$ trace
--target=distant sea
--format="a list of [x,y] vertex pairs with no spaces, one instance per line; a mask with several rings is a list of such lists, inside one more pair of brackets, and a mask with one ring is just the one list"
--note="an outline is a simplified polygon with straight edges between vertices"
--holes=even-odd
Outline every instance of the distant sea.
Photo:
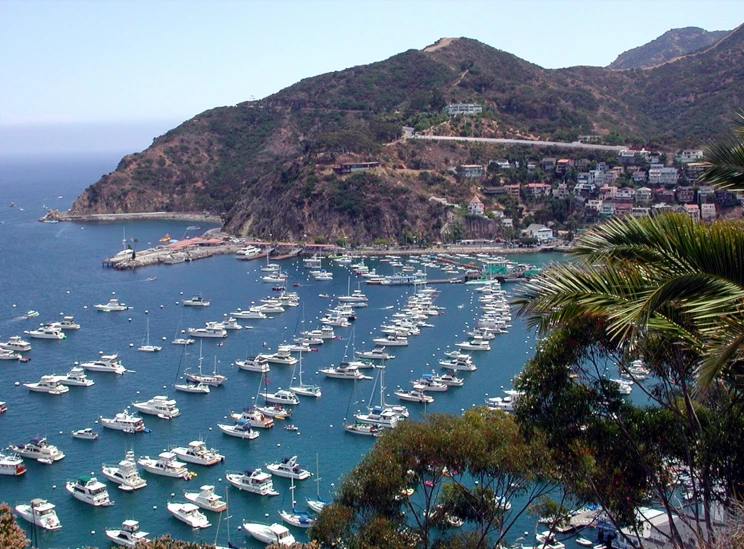
[[[122,272],[103,268],[101,260],[121,250],[123,240],[139,248],[156,245],[165,234],[177,240],[209,229],[189,230],[190,222],[134,222],[103,224],[39,223],[47,208],[66,210],[85,188],[116,166],[119,156],[104,155],[93,157],[1,160],[0,169],[0,340],[19,335],[41,323],[72,314],[83,327],[62,341],[32,340],[31,362],[0,361],[0,401],[6,401],[9,410],[0,416],[0,447],[42,435],[67,454],[63,460],[50,466],[27,460],[27,474],[17,478],[0,476],[0,499],[12,505],[43,497],[56,505],[63,528],[55,533],[33,529],[24,520],[19,521],[37,548],[109,547],[104,530],[135,518],[153,537],[167,533],[180,539],[260,547],[239,528],[242,521],[279,522],[278,510],[291,507],[288,479],[274,479],[278,497],[266,498],[229,489],[229,519],[211,515],[212,527],[195,532],[169,515],[165,506],[171,499],[183,501],[182,490],[196,491],[202,484],[213,484],[221,495],[226,492],[225,471],[258,467],[293,454],[315,474],[317,457],[319,477],[298,483],[295,496],[299,507],[318,490],[325,499],[374,443],[369,438],[351,435],[342,430],[343,419],[367,404],[373,381],[359,382],[356,395],[351,382],[324,378],[317,369],[342,361],[352,329],[335,329],[343,339],[329,341],[303,357],[305,380],[320,383],[324,395],[318,400],[303,397],[293,416],[299,432],[285,431],[282,421],[252,442],[224,436],[215,426],[233,412],[253,403],[261,375],[238,370],[232,361],[272,349],[304,329],[318,328],[318,319],[336,296],[358,287],[360,279],[345,268],[324,260],[324,268],[333,271],[333,282],[311,281],[299,260],[281,263],[301,297],[301,305],[266,321],[238,321],[254,327],[231,333],[220,347],[216,340],[203,340],[204,370],[216,368],[229,379],[207,395],[184,394],[172,389],[186,368],[196,369],[200,344],[186,348],[169,343],[183,330],[216,320],[276,292],[260,281],[262,261],[242,262],[229,255],[194,262]],[[64,488],[64,482],[92,472],[100,477],[101,463],[118,463],[131,448],[137,456],[154,456],[169,447],[200,439],[226,455],[225,463],[212,467],[189,466],[199,475],[189,482],[142,473],[149,486],[128,494],[107,483],[115,506],[97,509],[73,499]],[[387,402],[398,401],[392,393],[398,386],[410,388],[410,381],[438,368],[437,360],[463,338],[477,315],[477,296],[472,285],[440,284],[437,304],[446,310],[405,347],[390,349],[397,357],[388,362],[385,379]],[[513,329],[493,341],[491,352],[475,354],[478,371],[464,374],[465,386],[435,395],[435,403],[426,407],[409,402],[412,420],[430,412],[459,413],[512,386],[512,380],[534,351],[534,337],[515,319]],[[95,359],[101,353],[118,353],[126,367],[136,372],[119,376],[89,372],[96,384],[89,388],[73,387],[61,397],[32,393],[18,383],[37,381],[42,374],[65,374],[75,363]],[[132,435],[102,429],[96,419],[120,412],[133,402],[157,395],[175,397],[183,415],[171,421],[143,416],[152,433]],[[371,348],[379,326],[403,305],[412,287],[360,286],[370,299],[370,307],[359,309],[355,329],[356,349]],[[292,367],[271,365],[270,388],[287,387],[291,382]],[[133,308],[123,313],[101,313],[92,307],[115,296]],[[148,317],[151,343],[161,342],[163,351],[150,354],[135,351],[145,336]],[[101,434],[95,442],[72,439],[70,431],[90,426]],[[545,254],[514,256],[520,262],[544,264],[561,256]],[[179,302],[196,294],[212,302],[208,308],[185,308]],[[534,519],[527,517],[518,522],[512,537],[534,530]],[[388,263],[368,262],[382,274],[393,273]],[[22,319],[22,313],[32,309],[41,312],[38,318]],[[306,540],[303,531],[295,530],[297,540]],[[433,269],[430,278],[445,278]]]

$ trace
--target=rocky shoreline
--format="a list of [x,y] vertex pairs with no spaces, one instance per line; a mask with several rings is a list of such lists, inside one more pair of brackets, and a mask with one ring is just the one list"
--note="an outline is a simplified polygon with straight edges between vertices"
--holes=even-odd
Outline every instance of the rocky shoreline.
[[98,214],[72,215],[68,213],[59,213],[57,217],[57,221],[88,222],[113,222],[126,221],[149,220],[177,220],[203,222],[218,223],[222,224],[222,219],[216,215],[204,213],[170,212],[144,212],[140,213],[116,213]]

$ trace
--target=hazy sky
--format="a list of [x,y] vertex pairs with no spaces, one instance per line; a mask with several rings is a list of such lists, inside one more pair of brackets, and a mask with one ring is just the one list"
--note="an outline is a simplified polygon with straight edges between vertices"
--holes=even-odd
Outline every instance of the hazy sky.
[[[133,0],[0,0],[0,155],[42,147],[65,151],[83,148],[145,148],[156,135],[209,108],[267,96],[303,78],[385,59],[410,48],[420,49],[444,36],[468,36],[547,68],[581,65],[607,66],[621,52],[643,44],[673,28],[696,26],[709,30],[730,30],[744,22],[744,0],[374,0],[233,0],[191,1]],[[116,125],[118,132],[106,131]]]

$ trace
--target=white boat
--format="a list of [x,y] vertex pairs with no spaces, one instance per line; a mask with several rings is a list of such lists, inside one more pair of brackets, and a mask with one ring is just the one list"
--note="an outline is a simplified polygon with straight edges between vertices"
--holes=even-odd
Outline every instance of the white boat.
[[0,344],[0,349],[19,352],[26,352],[31,350],[31,346],[30,343],[24,340],[19,336],[11,336],[8,341]]
[[30,310],[23,314],[21,318],[27,319],[37,317],[39,316],[39,312],[34,310]]
[[139,474],[137,468],[137,464],[135,460],[134,452],[130,450],[126,452],[125,457],[118,465],[109,465],[103,464],[101,469],[102,473],[106,478],[119,485],[119,489],[126,491],[131,491],[145,487],[147,483]]
[[265,496],[275,496],[279,493],[273,489],[273,481],[271,475],[262,471],[259,467],[254,469],[247,469],[243,472],[227,472],[225,475],[226,480],[233,486],[241,490]]
[[203,513],[198,509],[200,508],[192,503],[185,503],[169,502],[167,505],[167,510],[176,518],[194,528],[206,528],[212,525],[211,524]]
[[468,359],[462,358],[453,359],[447,360],[440,360],[439,363],[443,368],[449,369],[455,371],[473,371],[477,370],[477,368],[468,355]]
[[268,318],[267,314],[259,307],[251,307],[249,310],[245,311],[241,309],[229,313],[231,317],[243,319],[264,319]]
[[24,333],[25,334],[32,338],[41,339],[46,339],[59,340],[66,339],[66,335],[55,325],[43,325],[34,330],[25,330]]
[[138,351],[147,352],[158,352],[162,350],[162,346],[152,345],[150,343],[150,335],[149,322],[149,318],[147,318],[147,325],[146,332],[145,341],[142,345],[137,348]]
[[490,351],[491,347],[488,341],[481,338],[473,338],[472,340],[463,342],[456,343],[455,346],[461,349],[472,351]]
[[375,360],[391,360],[395,358],[395,356],[385,352],[385,346],[379,346],[369,351],[356,351],[355,353],[357,357]]
[[174,388],[179,391],[191,393],[207,394],[210,393],[210,387],[203,383],[188,383],[183,384],[175,384]]
[[99,420],[102,426],[114,430],[119,430],[128,433],[145,432],[145,426],[142,418],[133,414],[129,414],[125,409],[122,413],[118,413],[112,418],[105,418],[101,416]]
[[63,320],[59,322],[58,325],[62,330],[75,330],[80,329],[80,325],[75,321],[73,316],[63,316]]
[[124,520],[120,528],[111,528],[105,530],[105,534],[114,544],[133,549],[139,543],[146,543],[150,541],[147,537],[148,532],[140,531],[139,522],[135,520]]
[[205,307],[210,305],[210,302],[206,300],[201,296],[194,296],[190,299],[187,299],[182,302],[184,306],[201,307]]
[[163,419],[171,419],[180,415],[180,411],[176,406],[176,401],[168,398],[165,396],[156,396],[146,401],[136,402],[132,402],[133,407],[142,413],[154,415]]
[[96,440],[100,435],[91,428],[85,428],[77,430],[71,432],[72,437],[83,440]]
[[391,406],[384,403],[384,377],[385,367],[384,365],[377,368],[377,377],[374,383],[370,397],[368,402],[372,402],[376,391],[379,390],[380,396],[380,402],[379,406],[369,407],[367,413],[358,412],[353,416],[358,422],[375,425],[379,427],[396,428],[399,421],[408,416],[408,409],[404,406]]
[[378,436],[382,432],[384,428],[377,425],[368,423],[363,423],[358,421],[353,423],[345,423],[343,427],[345,431],[354,434],[366,436]]
[[434,379],[434,374],[423,374],[421,378],[413,382],[413,389],[417,391],[426,392],[426,391],[437,392],[444,392],[450,389],[448,385]]
[[43,499],[37,498],[32,500],[27,504],[16,505],[15,509],[19,516],[29,522],[47,530],[59,530],[62,526],[56,514],[54,505]]
[[[322,391],[320,387],[316,385],[305,384],[302,377],[303,373],[302,364],[302,353],[300,353],[298,364],[299,374],[298,384],[290,385],[290,391],[297,395],[314,397],[317,398],[321,397]],[[294,379],[294,371],[293,373],[292,379]]]
[[208,449],[204,441],[191,441],[187,447],[176,447],[171,450],[176,456],[186,462],[207,466],[211,466],[224,461],[225,457],[219,453],[216,449]]
[[316,521],[310,514],[306,512],[298,511],[293,507],[291,512],[283,510],[279,511],[280,517],[287,523],[298,528],[307,529],[314,525]]
[[269,417],[279,419],[286,419],[292,416],[293,410],[277,404],[268,404],[264,406],[255,406],[256,410]]
[[26,470],[25,464],[20,456],[13,454],[5,454],[0,451],[0,475],[13,476],[18,476],[23,474]]
[[407,337],[392,334],[385,337],[373,338],[374,343],[379,346],[407,346],[409,343]]
[[297,456],[293,456],[289,457],[285,457],[279,462],[266,464],[266,468],[274,475],[287,478],[291,478],[297,480],[303,480],[308,478],[313,475],[310,471],[303,469],[297,462]]
[[175,454],[171,452],[162,452],[158,455],[158,459],[153,459],[148,456],[144,456],[138,459],[137,463],[143,467],[147,471],[153,474],[174,478],[180,478],[188,481],[192,476],[186,467],[186,464],[177,460]]
[[199,384],[199,383],[211,386],[219,386],[227,380],[227,377],[219,374],[217,374],[217,358],[215,355],[214,370],[212,374],[204,374],[202,371],[202,366],[203,356],[201,356],[202,350],[201,343],[200,345],[200,354],[198,368],[198,373],[192,373],[188,371],[184,371],[184,375],[188,381]]
[[92,380],[87,378],[84,368],[75,365],[68,373],[63,376],[58,376],[58,382],[63,385],[72,386],[90,387],[96,383]]
[[262,355],[268,363],[273,363],[287,365],[293,365],[297,363],[298,359],[292,356],[290,350],[281,346],[277,350],[277,352],[272,354]]
[[234,412],[230,414],[233,419],[238,422],[241,421],[247,422],[251,427],[262,428],[270,428],[274,426],[274,420],[270,417],[267,416],[254,407],[247,407],[240,413],[236,413]]
[[196,342],[194,341],[196,340],[189,338],[183,338],[177,337],[179,338],[175,338],[172,342],[172,344],[181,345],[190,345]]
[[235,360],[234,363],[237,367],[243,370],[262,373],[266,373],[270,371],[270,366],[265,356],[260,354],[256,356],[250,356],[243,360]]
[[23,358],[21,354],[13,351],[4,349],[0,349],[0,360],[19,360]]
[[435,399],[431,396],[427,395],[423,392],[419,390],[414,389],[410,391],[397,390],[394,394],[400,399],[406,401],[424,403],[433,403]]
[[184,497],[190,502],[203,509],[219,513],[227,509],[227,503],[221,499],[218,495],[214,493],[215,488],[211,485],[202,485],[199,492],[184,492]]
[[371,376],[367,376],[360,372],[357,366],[348,362],[341,362],[338,367],[331,366],[327,368],[318,369],[319,371],[329,378],[340,379],[348,379],[355,380],[372,379]]
[[299,405],[299,400],[295,394],[291,391],[279,388],[276,392],[272,393],[264,392],[260,393],[260,397],[261,395],[267,403],[283,405]]
[[333,280],[333,276],[332,272],[321,269],[322,270],[314,270],[310,271],[310,275],[316,280],[323,281],[329,281]]
[[120,375],[126,372],[126,368],[121,363],[118,359],[118,355],[116,353],[111,355],[101,355],[98,360],[80,363],[80,366],[86,370],[100,372],[114,373]]
[[108,303],[104,304],[98,304],[94,305],[94,309],[104,312],[112,312],[125,311],[129,309],[130,307],[123,303],[121,303],[115,298],[111,298]]
[[221,327],[226,330],[242,330],[244,327],[237,322],[236,318],[232,317],[228,317],[227,319],[215,324]]
[[442,375],[434,375],[432,379],[438,382],[446,385],[452,387],[459,387],[464,385],[464,379],[456,377],[451,373],[446,373]]
[[592,541],[583,537],[575,538],[575,542],[579,545],[588,547],[593,545]]
[[238,438],[252,440],[258,437],[260,433],[252,429],[250,423],[241,419],[240,421],[233,425],[223,424],[217,424],[218,427],[224,434]]
[[315,254],[311,257],[303,258],[303,266],[307,268],[314,269],[321,269],[322,259],[318,254]]
[[8,448],[17,454],[22,457],[44,462],[49,463],[63,459],[66,455],[55,446],[49,445],[44,437],[37,437],[31,439],[28,443],[22,444],[9,444]]
[[44,393],[54,395],[58,395],[66,393],[70,390],[68,386],[60,384],[58,376],[52,375],[43,375],[38,382],[23,383],[23,385],[31,391]]
[[110,499],[106,485],[97,480],[96,477],[86,475],[80,477],[76,480],[66,482],[65,487],[70,494],[77,499],[83,502],[96,507],[103,506],[110,506],[114,504]]
[[224,338],[228,335],[226,330],[220,326],[213,324],[209,324],[204,327],[198,328],[188,328],[187,331],[189,335],[193,337],[206,338]]
[[289,531],[286,527],[280,524],[274,524],[268,525],[257,523],[251,523],[243,522],[243,529],[250,534],[261,543],[285,546],[290,546],[296,543],[294,536]]

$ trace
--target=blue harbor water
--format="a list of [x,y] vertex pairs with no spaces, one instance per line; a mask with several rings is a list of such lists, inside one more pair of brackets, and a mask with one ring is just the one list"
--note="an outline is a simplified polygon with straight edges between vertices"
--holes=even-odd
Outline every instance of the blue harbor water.
[[[314,474],[319,463],[320,482],[300,481],[294,494],[299,507],[318,490],[327,500],[342,476],[357,464],[373,443],[373,438],[350,435],[341,428],[344,418],[366,405],[373,381],[361,381],[354,396],[352,382],[325,378],[317,369],[341,362],[347,343],[342,339],[328,341],[303,357],[304,381],[318,383],[324,392],[320,399],[302,398],[292,420],[299,431],[285,431],[282,420],[251,442],[225,436],[216,427],[231,413],[253,403],[261,374],[239,370],[232,362],[263,351],[272,351],[304,329],[318,328],[318,319],[338,296],[361,280],[344,267],[323,261],[335,278],[328,282],[310,280],[300,260],[281,263],[302,304],[268,320],[238,320],[254,328],[231,332],[225,340],[203,340],[204,369],[209,373],[215,368],[229,379],[205,396],[174,391],[186,368],[197,368],[200,343],[186,347],[171,344],[171,340],[189,327],[198,327],[272,294],[271,285],[260,282],[262,261],[242,262],[231,256],[219,256],[195,262],[125,271],[102,268],[101,259],[121,250],[123,238],[141,248],[156,244],[167,232],[173,239],[194,235],[210,227],[189,231],[190,222],[135,222],[106,224],[38,223],[45,207],[65,210],[87,185],[115,167],[116,157],[63,160],[3,162],[0,167],[0,341],[70,314],[83,326],[60,341],[33,339],[29,362],[0,361],[0,401],[6,401],[8,410],[0,416],[0,447],[42,436],[65,452],[66,458],[49,466],[26,459],[27,473],[19,477],[0,476],[0,500],[14,506],[38,497],[54,503],[63,528],[57,532],[33,531],[26,521],[19,521],[38,547],[110,546],[103,530],[134,518],[153,536],[169,533],[179,539],[233,544],[260,547],[239,528],[242,521],[279,522],[278,510],[291,507],[288,479],[275,478],[274,485],[281,495],[270,498],[229,489],[229,524],[210,513],[212,527],[197,532],[169,515],[165,506],[171,500],[185,501],[181,492],[212,483],[222,495],[226,491],[225,471],[257,467],[295,454]],[[97,509],[76,500],[63,488],[66,481],[94,472],[102,481],[101,463],[118,463],[130,449],[138,456],[154,456],[167,448],[201,439],[227,456],[225,462],[212,467],[188,466],[199,475],[189,482],[152,475],[140,470],[148,486],[128,494],[107,483],[115,506]],[[477,315],[477,296],[472,285],[440,284],[437,305],[446,309],[406,347],[388,348],[397,357],[387,363],[385,379],[387,402],[397,402],[393,390],[437,368],[443,352],[465,338]],[[478,371],[464,374],[465,386],[434,394],[436,402],[426,407],[408,402],[412,419],[429,412],[457,413],[503,392],[534,351],[534,339],[515,318],[513,329],[492,341],[492,351],[474,355]],[[21,384],[51,373],[64,374],[77,362],[93,360],[101,353],[117,353],[130,372],[121,376],[89,372],[96,385],[88,388],[74,387],[59,397],[30,392]],[[371,306],[357,310],[356,349],[371,349],[380,325],[401,307],[413,289],[406,286],[389,287],[362,285]],[[176,399],[182,415],[170,421],[143,415],[149,433],[132,435],[105,429],[96,422],[99,416],[111,417],[135,401],[163,394]],[[289,387],[293,367],[272,364],[268,378],[272,388]],[[92,307],[116,297],[133,308],[124,312],[102,313]],[[90,426],[101,434],[97,441],[72,439],[70,431]],[[146,335],[148,318],[151,343],[164,346],[160,353],[136,352]],[[183,307],[181,300],[200,294],[212,304],[205,308]],[[525,518],[514,531],[514,537],[534,528],[534,518]],[[521,256],[520,261],[543,264],[559,256]],[[368,261],[381,275],[394,272],[387,263]],[[28,309],[40,311],[38,318],[21,318]],[[348,339],[350,328],[336,328],[336,334]],[[305,540],[304,532],[292,529],[298,540]],[[430,279],[447,277],[431,270]]]

